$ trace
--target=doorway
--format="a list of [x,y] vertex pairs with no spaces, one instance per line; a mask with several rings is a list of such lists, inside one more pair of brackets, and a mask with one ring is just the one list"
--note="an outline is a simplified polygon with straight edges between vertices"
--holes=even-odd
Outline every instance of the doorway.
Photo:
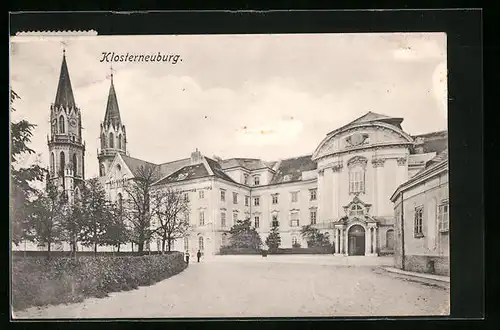
[[394,230],[391,229],[386,232],[386,246],[388,250],[393,250],[394,248]]
[[365,230],[362,226],[358,225],[354,225],[349,229],[348,234],[348,255],[354,256],[365,255]]

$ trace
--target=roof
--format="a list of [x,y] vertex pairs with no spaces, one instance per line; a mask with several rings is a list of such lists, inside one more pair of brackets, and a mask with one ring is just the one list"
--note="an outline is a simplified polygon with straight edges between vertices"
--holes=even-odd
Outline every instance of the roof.
[[203,163],[200,164],[185,166],[157,182],[153,185],[158,185],[171,183],[199,178],[206,177],[210,175]]
[[142,166],[152,166],[156,167],[157,165],[140,159],[131,157],[126,155],[121,155],[121,156],[125,163],[132,173],[135,173],[137,169],[141,167]]
[[433,158],[426,162],[425,168],[422,170],[426,170],[434,167],[441,163],[442,163],[448,160],[448,149],[445,149],[445,150],[438,154]]
[[286,159],[280,161],[276,170],[276,172],[271,181],[270,184],[275,184],[279,183],[288,182],[300,181],[302,178],[302,172],[314,170],[317,168],[317,164],[311,159],[312,155],[307,155],[299,157]]
[[155,183],[157,185],[179,182],[195,179],[212,176],[209,171],[211,171],[215,177],[234,183],[236,182],[228,176],[228,175],[224,173],[219,163],[211,158],[204,157],[209,168],[206,167],[204,161],[198,164],[190,165],[190,159],[180,160],[182,161],[177,161],[177,165],[181,166],[181,163],[185,161],[188,165],[183,166],[177,170]]
[[437,132],[433,132],[419,135],[411,136],[415,141],[416,150],[414,150],[414,153],[426,153],[433,152],[440,153],[447,149],[448,145],[448,138],[447,131],[439,131]]
[[178,160],[170,162],[168,162],[158,165],[159,166],[159,170],[162,177],[169,175],[185,166],[189,165],[190,164],[190,160],[189,158],[185,158],[185,159]]
[[63,59],[61,67],[60,75],[54,105],[57,106],[62,106],[66,108],[74,108],[76,107],[73,93],[70,79],[69,72],[67,66],[65,54],[63,52]]
[[[254,170],[266,168],[272,168],[272,165],[263,161],[259,159],[249,158],[231,158],[229,159],[221,160],[220,165],[222,169],[227,169],[235,167],[242,167],[249,170]],[[276,163],[274,161],[273,165]]]
[[401,129],[401,124],[404,118],[396,117],[392,117],[385,115],[376,113],[369,111],[364,115],[341,127],[327,134],[330,135],[349,127],[358,124],[374,122],[384,122],[392,125],[397,127]]
[[117,98],[115,90],[113,81],[113,77],[111,75],[111,83],[108,98],[104,121],[105,123],[120,124],[121,122],[120,114],[118,104]]

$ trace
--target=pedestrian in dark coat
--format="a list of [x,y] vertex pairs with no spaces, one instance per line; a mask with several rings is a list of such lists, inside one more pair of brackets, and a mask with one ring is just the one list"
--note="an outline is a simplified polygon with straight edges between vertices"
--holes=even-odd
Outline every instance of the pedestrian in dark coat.
[[198,264],[200,261],[201,255],[202,255],[200,250],[198,250],[197,254],[197,258]]
[[185,254],[185,259],[187,264],[189,264],[189,261],[190,255],[188,251],[186,251]]

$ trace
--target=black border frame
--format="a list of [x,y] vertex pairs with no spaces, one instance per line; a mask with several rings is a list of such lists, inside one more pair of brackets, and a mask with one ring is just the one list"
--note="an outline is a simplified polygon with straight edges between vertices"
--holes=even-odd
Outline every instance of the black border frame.
[[[477,9],[421,10],[402,10],[381,11],[331,11],[327,10],[307,11],[214,11],[133,12],[128,14],[105,12],[27,12],[10,14],[10,36],[19,31],[48,30],[96,30],[100,35],[177,34],[306,33],[379,32],[446,32],[448,45],[449,92],[449,121],[450,197],[450,211],[454,221],[450,222],[451,247],[450,251],[451,295],[451,319],[485,317],[485,285],[484,233],[483,152],[482,11]],[[436,320],[435,325],[441,323],[443,318],[390,317],[395,320]],[[298,319],[279,319],[298,321],[326,320],[319,318],[302,318]],[[15,320],[19,325],[28,326],[28,322]],[[332,318],[333,321],[348,320],[353,318]],[[159,319],[152,322],[148,319],[148,325],[163,320]],[[181,325],[186,321],[172,319]],[[192,322],[206,319],[185,319]],[[354,318],[360,322],[368,318]],[[120,326],[129,326],[119,321]]]

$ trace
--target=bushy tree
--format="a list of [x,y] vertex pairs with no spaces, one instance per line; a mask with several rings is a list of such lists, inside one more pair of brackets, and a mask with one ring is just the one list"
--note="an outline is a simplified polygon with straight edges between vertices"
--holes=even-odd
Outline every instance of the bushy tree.
[[97,178],[92,178],[85,183],[81,192],[81,203],[82,221],[80,241],[85,246],[93,246],[94,252],[96,255],[98,246],[106,245],[106,231],[112,218],[110,204],[105,197],[105,191]]
[[244,220],[239,220],[232,226],[230,230],[229,245],[230,248],[246,248],[250,249],[259,250],[262,245],[261,237],[253,226],[249,218]]
[[33,228],[34,238],[40,245],[47,246],[48,251],[47,258],[50,258],[50,254],[52,245],[59,242],[63,239],[63,212],[66,201],[64,197],[64,192],[58,191],[57,187],[49,181],[47,183],[45,192],[39,192],[38,196],[30,203],[28,212],[29,212],[30,225]]
[[128,181],[124,187],[127,196],[124,204],[126,209],[125,213],[128,221],[131,225],[130,240],[138,246],[138,252],[143,252],[145,243],[150,241],[155,232],[151,227],[152,213],[150,209],[150,195],[152,191],[152,186],[159,178],[159,172],[157,167],[153,163],[140,166],[133,171],[134,178]]
[[129,231],[124,221],[123,208],[121,205],[117,205],[117,203],[111,203],[109,209],[105,214],[108,218],[105,222],[106,226],[103,238],[103,242],[104,244],[116,247],[118,252],[120,251],[120,246],[127,243],[129,239]]
[[[31,232],[28,209],[32,209],[31,200],[38,197],[39,191],[31,185],[35,182],[42,182],[47,171],[37,164],[24,168],[20,168],[17,164],[20,156],[27,154],[33,154],[36,152],[28,146],[33,135],[33,129],[37,126],[25,120],[21,120],[16,122],[11,121],[10,128],[10,136],[11,164],[10,168],[11,182],[11,203],[10,207],[12,227],[12,242],[17,245],[24,240],[33,240],[34,237]],[[15,111],[13,105],[14,101],[21,98],[11,89],[10,96],[11,112]]]
[[266,239],[266,245],[268,246],[270,253],[277,252],[281,244],[281,239],[279,231],[279,227],[277,225],[273,225],[271,229],[269,234]]
[[167,246],[167,251],[171,251],[172,245],[175,240],[186,236],[186,234],[189,229],[188,217],[190,209],[190,204],[188,200],[184,198],[182,192],[170,188],[160,189],[151,194],[151,210],[154,220],[158,221],[155,231],[156,235],[161,239],[161,250],[164,253]]
[[313,248],[319,248],[327,250],[332,250],[332,245],[329,240],[328,233],[321,233],[318,229],[311,225],[307,225],[302,227],[301,232],[301,236],[307,241],[308,247]]

